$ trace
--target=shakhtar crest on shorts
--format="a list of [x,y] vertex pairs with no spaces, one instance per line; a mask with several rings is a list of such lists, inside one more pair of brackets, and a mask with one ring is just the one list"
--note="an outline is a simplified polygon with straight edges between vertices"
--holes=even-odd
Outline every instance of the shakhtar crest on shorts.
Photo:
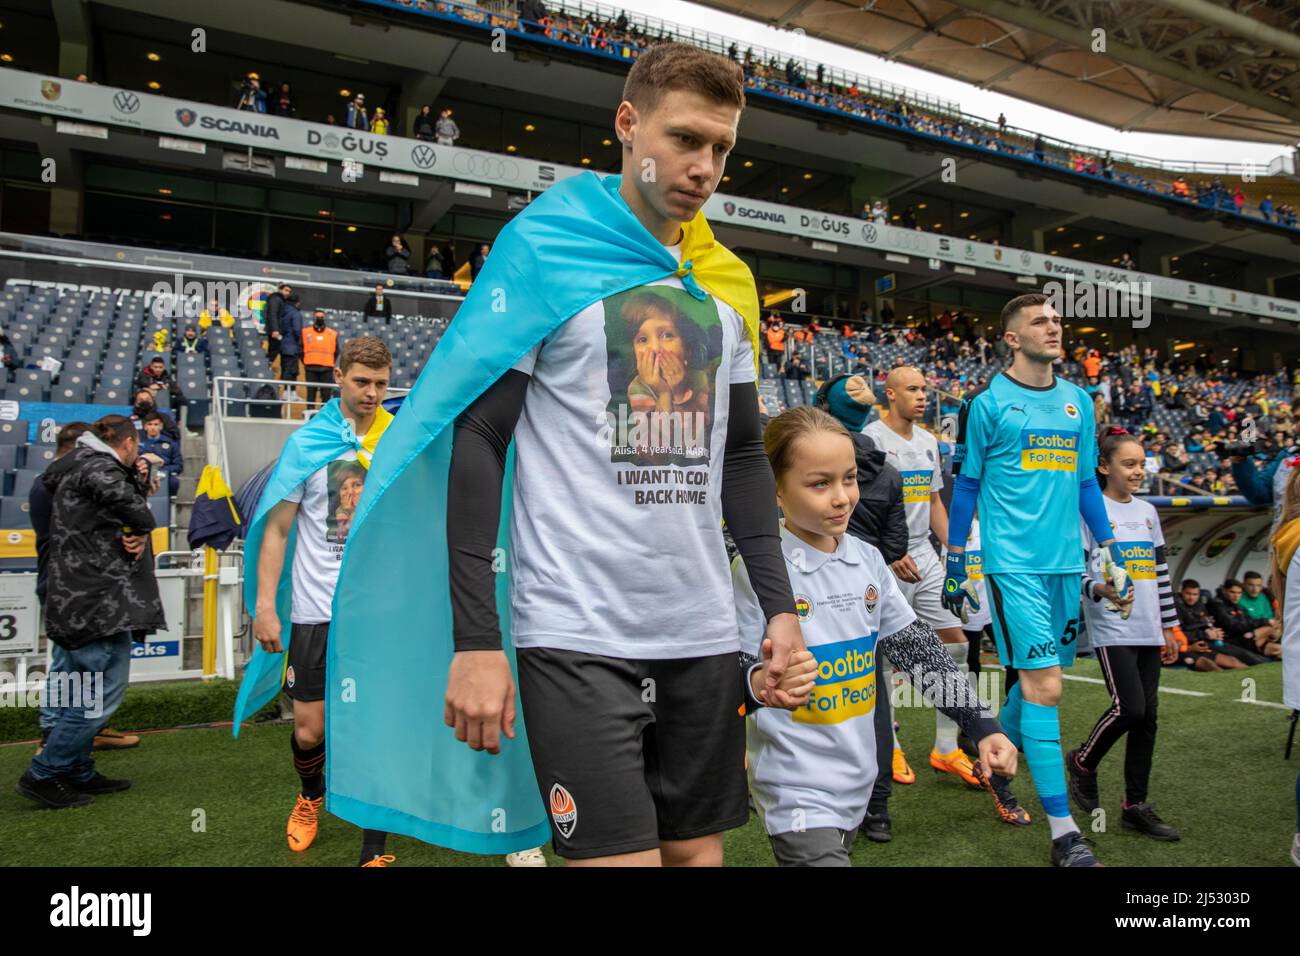
[[863,596],[867,612],[872,614],[877,606],[879,594],[877,588],[874,584],[869,584]]
[[288,666],[286,672],[286,684],[288,688],[293,688],[295,684],[295,672],[293,666]]
[[807,596],[800,594],[794,594],[796,613],[800,621],[810,620],[813,615],[813,602]]
[[565,838],[569,838],[576,828],[577,811],[575,803],[571,795],[564,786],[556,782],[551,789],[549,797],[551,813],[554,825],[558,832]]

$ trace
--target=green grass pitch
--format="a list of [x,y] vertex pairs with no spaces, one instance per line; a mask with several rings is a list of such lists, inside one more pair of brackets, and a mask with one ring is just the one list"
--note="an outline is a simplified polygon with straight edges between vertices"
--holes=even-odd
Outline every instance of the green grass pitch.
[[[301,855],[287,849],[283,828],[296,792],[286,724],[249,727],[237,742],[225,728],[150,733],[136,750],[98,755],[101,771],[133,780],[132,790],[99,798],[88,808],[52,812],[40,810],[12,790],[34,749],[30,744],[0,745],[0,843],[8,866],[352,866],[360,849],[358,829],[326,813],[315,846]],[[1160,844],[1121,828],[1122,741],[1100,768],[1106,829],[1092,833],[1092,820],[1074,813],[1106,866],[1289,866],[1288,847],[1295,828],[1295,781],[1300,755],[1282,759],[1289,712],[1279,707],[1241,703],[1243,678],[1252,678],[1257,701],[1281,702],[1281,666],[1267,666],[1208,675],[1166,670],[1161,687],[1208,693],[1207,697],[1160,693],[1160,724],[1150,797],[1163,817],[1183,831],[1179,844]],[[1023,761],[1014,788],[1035,820],[1029,828],[1014,828],[996,820],[989,797],[930,771],[927,760],[933,734],[932,710],[900,707],[901,740],[918,778],[913,786],[894,786],[894,842],[882,846],[858,840],[853,859],[860,866],[1044,866],[1048,858],[1048,830]],[[1067,679],[1062,710],[1064,745],[1077,746],[1109,702],[1102,684]],[[499,866],[502,859],[460,854],[396,836],[388,846],[400,866]],[[775,861],[755,816],[747,825],[726,835],[726,860],[732,866],[770,866]],[[1082,660],[1069,674],[1095,680],[1101,676],[1094,661]],[[194,832],[195,810],[203,810],[205,832]]]

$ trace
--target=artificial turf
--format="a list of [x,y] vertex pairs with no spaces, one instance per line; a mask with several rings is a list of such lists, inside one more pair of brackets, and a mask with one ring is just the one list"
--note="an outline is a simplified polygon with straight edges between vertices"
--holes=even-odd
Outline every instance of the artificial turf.
[[[0,745],[0,857],[7,866],[350,866],[356,863],[360,837],[357,828],[326,813],[316,843],[305,853],[290,852],[285,843],[285,822],[297,790],[285,723],[249,726],[236,741],[227,728],[177,730],[147,734],[137,749],[96,755],[102,772],[131,779],[134,787],[76,810],[44,811],[12,789],[33,751],[31,743]],[[1281,702],[1281,666],[1273,665],[1207,675],[1167,669],[1161,680],[1164,687],[1209,693],[1207,697],[1160,693],[1160,726],[1149,797],[1163,817],[1182,831],[1181,843],[1159,843],[1120,827],[1123,742],[1102,763],[1100,780],[1105,829],[1076,809],[1075,816],[1106,866],[1289,866],[1288,849],[1296,825],[1295,781],[1300,755],[1282,759],[1290,712],[1280,707],[1243,703],[1243,679],[1251,679],[1257,701]],[[1029,828],[1015,828],[997,821],[988,795],[930,771],[927,760],[933,734],[933,712],[904,706],[898,709],[901,741],[918,778],[915,784],[893,788],[894,841],[883,846],[858,839],[853,862],[862,866],[1044,866],[1048,858],[1048,830],[1023,760],[1014,788],[1035,820]],[[1067,679],[1061,713],[1065,748],[1077,747],[1110,700],[1102,684]],[[399,866],[498,866],[502,859],[459,854],[396,835],[388,845]],[[735,866],[771,866],[774,856],[755,816],[747,825],[726,835],[726,862]],[[1096,680],[1100,675],[1095,662],[1083,659],[1068,673]],[[127,696],[150,693],[148,688],[132,688]],[[118,730],[144,730],[113,721]]]

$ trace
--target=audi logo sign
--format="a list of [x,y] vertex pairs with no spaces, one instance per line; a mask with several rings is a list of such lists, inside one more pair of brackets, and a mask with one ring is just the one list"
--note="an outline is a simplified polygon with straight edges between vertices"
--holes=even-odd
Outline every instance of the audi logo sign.
[[113,97],[113,104],[116,109],[122,113],[131,114],[136,112],[140,106],[140,101],[138,96],[130,91],[120,90]]
[[411,160],[418,167],[422,169],[428,169],[434,166],[436,162],[436,154],[433,148],[429,146],[421,144],[413,147],[411,154]]
[[512,161],[489,155],[462,153],[455,154],[453,162],[454,170],[464,175],[505,182],[515,182],[519,177],[518,165]]
[[918,253],[928,253],[930,249],[929,237],[924,233],[918,231],[891,227],[886,230],[885,237],[887,245],[901,251],[910,251]]

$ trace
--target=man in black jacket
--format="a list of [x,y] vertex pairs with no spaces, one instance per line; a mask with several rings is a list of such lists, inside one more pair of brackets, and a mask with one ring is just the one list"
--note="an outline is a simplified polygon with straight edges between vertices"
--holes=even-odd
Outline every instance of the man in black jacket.
[[1268,659],[1281,659],[1280,635],[1276,634],[1270,623],[1261,624],[1252,618],[1240,604],[1243,588],[1242,582],[1232,579],[1227,579],[1215,599],[1210,601],[1208,609],[1216,624],[1224,633],[1224,639],[1230,644]]
[[[36,480],[29,491],[29,514],[36,539],[37,561],[36,595],[40,606],[44,607],[46,593],[50,532],[53,504],[52,494],[43,481]],[[70,669],[65,651],[57,643],[51,642],[51,665],[47,673],[46,700],[40,712],[41,749],[58,718],[59,708],[49,704],[52,694],[49,674],[66,672]],[[75,450],[79,437],[94,427],[87,422],[73,422],[65,425],[58,431],[54,462]],[[106,727],[95,738],[93,750],[124,749],[136,746],[141,742],[139,736],[122,734]]]
[[58,689],[59,715],[45,746],[18,783],[17,792],[48,808],[83,806],[98,795],[128,789],[130,781],[109,779],[96,771],[92,754],[94,735],[106,724],[124,696],[129,675],[132,642],[166,626],[154,571],[149,535],[156,524],[148,505],[147,481],[136,466],[140,439],[133,422],[124,416],[109,415],[78,439],[76,450],[51,465],[41,479],[54,497],[50,529],[46,607],[47,636],[65,651],[68,666],[50,679]]
[[271,293],[268,297],[265,305],[264,314],[265,327],[267,338],[267,351],[268,363],[273,364],[280,353],[280,342],[282,335],[280,317],[284,305],[292,291],[289,283],[285,282],[279,285],[278,291]]
[[1185,578],[1175,599],[1175,608],[1181,629],[1187,641],[1187,648],[1180,653],[1178,662],[1196,671],[1215,671],[1225,669],[1236,669],[1267,661],[1264,657],[1237,645],[1226,643],[1224,631],[1215,624],[1198,581]]
[[374,291],[368,299],[362,314],[366,319],[377,318],[382,318],[385,324],[390,324],[393,312],[391,300],[385,293],[384,283],[376,283]]

